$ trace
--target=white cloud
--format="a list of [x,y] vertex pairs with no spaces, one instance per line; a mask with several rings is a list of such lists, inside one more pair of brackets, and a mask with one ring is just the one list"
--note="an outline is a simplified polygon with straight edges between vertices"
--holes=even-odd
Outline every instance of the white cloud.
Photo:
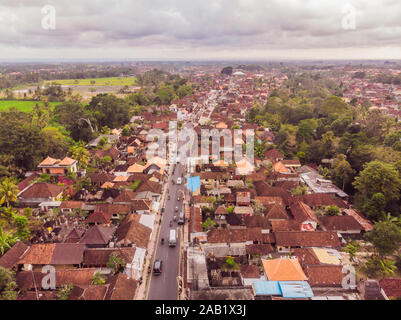
[[[321,58],[340,57],[357,58],[374,54],[379,58],[400,58],[401,22],[399,18],[401,2],[390,0],[373,1],[365,0],[344,0],[330,1],[308,0],[116,0],[72,0],[68,1],[14,0],[1,0],[0,5],[0,59],[40,57],[47,58],[60,58],[60,52],[67,58],[177,58],[190,59],[243,57],[257,59],[280,56]],[[41,29],[41,8],[47,4],[55,5],[57,12],[57,29],[53,31]],[[357,9],[356,30],[344,30],[341,26],[342,8],[348,3]]]

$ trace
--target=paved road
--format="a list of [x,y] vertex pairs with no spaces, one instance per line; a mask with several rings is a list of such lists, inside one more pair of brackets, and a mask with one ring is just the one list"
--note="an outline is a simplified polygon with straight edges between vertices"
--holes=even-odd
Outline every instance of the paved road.
[[[175,214],[178,220],[179,212],[183,210],[183,201],[182,192],[178,190],[186,190],[184,178],[181,185],[176,184],[177,178],[183,175],[185,176],[184,167],[177,163],[172,179],[174,181],[174,185],[170,182],[168,189],[168,195],[170,195],[170,200],[167,199],[160,232],[160,237],[158,240],[155,260],[163,260],[163,270],[161,275],[152,274],[148,297],[149,300],[176,300],[178,292],[177,283],[177,279],[179,268],[180,236],[182,227],[175,222],[174,221],[172,227],[169,225]],[[168,244],[169,233],[172,228],[176,228],[177,238],[177,247],[169,247]],[[177,201],[177,196],[178,192],[180,196],[180,201]],[[164,245],[161,244],[161,238],[164,238]],[[179,208],[178,214],[175,210],[176,206]]]

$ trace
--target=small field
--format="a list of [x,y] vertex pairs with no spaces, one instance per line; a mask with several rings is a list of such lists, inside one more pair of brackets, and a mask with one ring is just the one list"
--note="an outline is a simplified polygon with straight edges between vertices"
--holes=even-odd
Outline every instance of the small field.
[[[43,105],[43,102],[38,101],[34,101],[14,100],[0,100],[0,112],[8,110],[12,107],[14,107],[19,110],[25,112],[30,112],[34,107],[37,104]],[[60,102],[49,102],[49,103],[52,108],[53,109],[56,105],[60,104]]]
[[127,85],[128,86],[136,84],[136,77],[108,77],[106,78],[99,78],[79,79],[75,79],[55,80],[47,81],[43,84],[47,84],[56,83],[61,85],[70,86],[123,86]]

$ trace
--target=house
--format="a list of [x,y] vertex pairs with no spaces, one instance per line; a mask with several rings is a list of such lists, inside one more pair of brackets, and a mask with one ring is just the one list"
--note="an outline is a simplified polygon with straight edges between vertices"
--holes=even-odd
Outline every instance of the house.
[[275,149],[271,149],[267,151],[264,154],[265,159],[267,159],[271,160],[272,163],[278,162],[284,159],[284,156],[279,150]]
[[393,278],[385,278],[379,280],[379,284],[382,290],[386,296],[390,299],[397,299],[399,300],[401,296],[401,279]]
[[316,247],[341,248],[340,241],[336,232],[326,231],[314,231],[310,232],[300,231],[293,231],[285,232],[281,231],[274,233],[276,241],[276,245],[278,252],[289,252],[291,248]]
[[18,241],[12,248],[5,252],[5,254],[0,257],[0,266],[7,269],[12,269],[17,266],[18,262],[20,259],[29,248],[28,246],[21,241]]
[[362,226],[356,221],[354,217],[347,215],[343,215],[339,216],[324,216],[319,219],[320,224],[323,230],[331,231],[335,231],[339,232],[342,236],[347,235],[351,235],[356,236],[360,235],[364,230]]
[[85,250],[85,244],[65,243],[47,243],[45,244],[33,244],[22,256],[18,262],[18,265],[23,265],[23,270],[36,270],[41,271],[44,265],[53,265],[57,269],[70,269],[78,267],[81,265],[83,258],[83,254]]
[[109,227],[105,226],[95,225],[86,230],[86,231],[82,238],[80,239],[79,243],[85,245],[90,248],[102,248],[107,246],[111,240],[116,229],[116,227],[112,226]]
[[271,281],[306,281],[307,277],[302,269],[302,268],[297,259],[291,258],[276,258],[278,259],[262,260],[263,267],[267,279]]
[[301,229],[307,231],[316,230],[319,221],[314,213],[311,208],[301,201],[293,202],[290,206],[290,210],[295,220],[301,223]]
[[261,273],[258,266],[254,265],[241,265],[240,268],[240,273],[242,282],[244,286],[251,286],[254,281],[265,280],[265,279]]
[[277,203],[270,205],[270,209],[269,207],[265,216],[269,221],[289,220],[290,218],[286,211],[284,206]]
[[124,223],[124,221],[118,228],[116,232],[116,246],[125,247],[130,246],[134,246],[146,249],[148,245],[152,231],[152,229],[144,225],[139,222],[139,215],[138,218]]
[[127,263],[133,261],[136,249],[131,247],[124,248],[89,248],[85,250],[84,255],[83,261],[82,265],[86,268],[90,268],[94,267],[99,268],[105,268],[110,257],[111,253],[116,253],[118,257],[123,259]]
[[77,160],[71,159],[73,158],[65,157],[63,160],[57,159],[52,158],[48,156],[46,159],[41,162],[38,166],[42,173],[46,174],[55,175],[66,175],[70,172],[77,172]]
[[286,231],[301,231],[301,224],[298,222],[294,220],[272,220],[271,223],[273,232]]
[[308,276],[308,281],[311,287],[341,287],[345,275],[342,271],[343,268],[340,264],[339,266],[335,265],[309,265],[304,268],[307,278]]
[[18,194],[18,199],[20,203],[26,206],[38,206],[41,202],[55,201],[60,200],[64,191],[65,187],[53,184],[41,182],[41,183],[38,182],[33,184]]
[[84,202],[80,201],[62,201],[60,207],[59,207],[61,212],[64,213],[70,213],[74,211],[75,210],[82,210],[82,208],[84,204]]
[[250,192],[237,192],[236,195],[236,202],[237,206],[249,206],[251,203],[251,196]]

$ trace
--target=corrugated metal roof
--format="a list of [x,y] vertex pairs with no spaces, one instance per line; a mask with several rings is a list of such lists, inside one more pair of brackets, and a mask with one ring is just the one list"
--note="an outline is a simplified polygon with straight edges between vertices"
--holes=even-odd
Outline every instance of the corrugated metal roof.
[[257,295],[281,295],[281,290],[278,281],[254,281],[253,284],[253,288],[256,296]]
[[279,281],[279,285],[282,293],[283,298],[310,298],[314,296],[313,292],[308,282],[306,281]]

